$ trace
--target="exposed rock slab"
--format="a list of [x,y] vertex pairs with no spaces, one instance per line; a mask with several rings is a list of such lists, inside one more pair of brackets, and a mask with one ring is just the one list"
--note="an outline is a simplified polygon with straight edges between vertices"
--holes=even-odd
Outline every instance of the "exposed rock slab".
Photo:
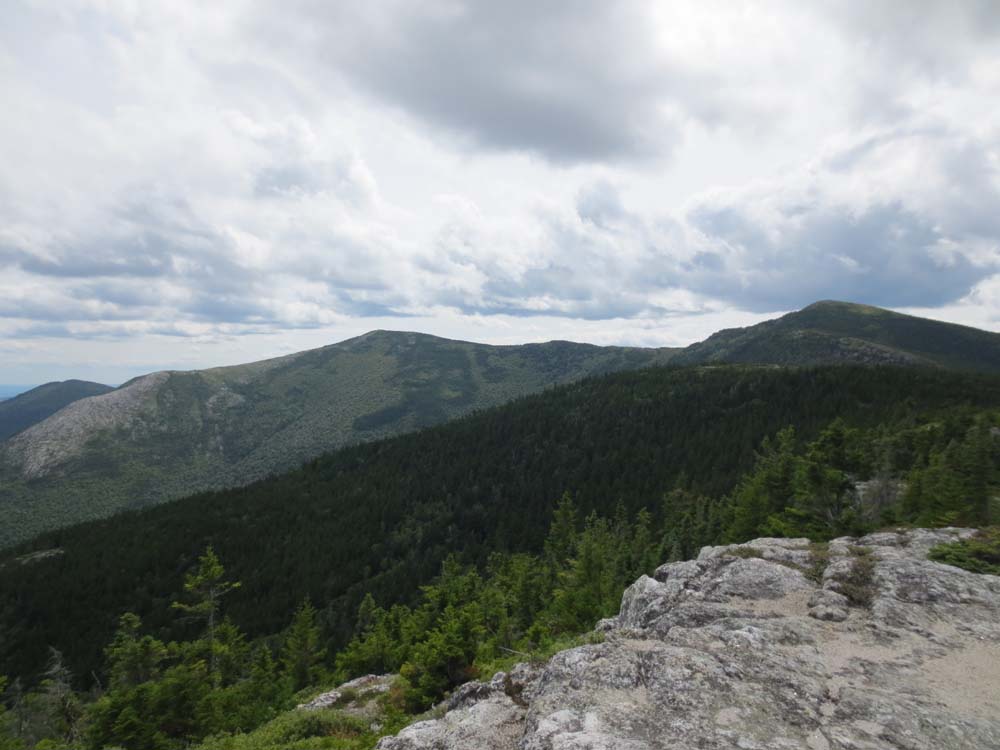
[[[347,713],[351,713],[352,704],[358,703],[361,698],[364,704],[373,696],[387,692],[396,676],[392,674],[378,675],[369,674],[354,679],[344,683],[332,690],[320,694],[309,701],[296,707],[300,710],[312,711],[338,707],[345,708]],[[342,706],[346,701],[348,706]]]
[[[876,534],[831,542],[828,568],[818,576],[808,541],[760,539],[735,548],[706,548],[696,560],[661,566],[652,577],[642,577],[625,592],[619,616],[601,622],[604,642],[558,653],[536,674],[522,668],[516,701],[503,687],[506,675],[462,688],[442,718],[417,724],[379,745],[382,750],[415,750],[468,747],[507,750],[636,750],[648,748],[741,748],[745,750],[873,750],[880,747],[916,750],[1000,748],[1000,577],[975,574],[926,560],[927,551],[936,544],[970,535],[967,529]],[[860,557],[871,562],[869,607],[855,605],[837,589]]]

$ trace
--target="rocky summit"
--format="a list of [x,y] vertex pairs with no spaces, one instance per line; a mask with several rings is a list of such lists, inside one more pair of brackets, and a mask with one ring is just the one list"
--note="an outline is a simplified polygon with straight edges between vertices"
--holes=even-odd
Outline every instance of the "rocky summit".
[[644,748],[774,750],[976,749],[1000,748],[1000,577],[976,574],[926,559],[933,545],[968,537],[973,531],[955,528],[881,533],[812,545],[807,539],[759,539],[740,545],[704,548],[695,560],[662,565],[651,578],[643,576],[625,592],[619,614],[598,624],[593,644],[560,652],[543,664],[523,664],[484,683],[470,683],[456,691],[437,719],[419,722],[380,742],[380,750],[475,748],[479,750],[640,750]]

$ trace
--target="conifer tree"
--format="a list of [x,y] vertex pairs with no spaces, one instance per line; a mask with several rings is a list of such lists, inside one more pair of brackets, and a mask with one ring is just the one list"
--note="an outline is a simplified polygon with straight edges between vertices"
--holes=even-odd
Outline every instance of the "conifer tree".
[[57,738],[66,744],[74,744],[79,738],[83,713],[82,703],[73,690],[71,675],[64,663],[62,654],[56,649],[50,647],[50,658],[40,685],[40,697],[43,710],[44,728],[42,732],[46,737]]
[[325,649],[321,648],[321,640],[320,629],[316,621],[316,611],[308,597],[299,606],[286,633],[281,658],[286,674],[291,678],[293,691],[297,691],[317,681],[321,673],[321,664],[326,654]]
[[545,542],[545,550],[550,569],[556,571],[562,569],[574,555],[577,541],[577,527],[578,521],[576,507],[569,492],[565,492],[558,502],[553,514],[548,536]]
[[149,635],[140,635],[141,619],[133,613],[124,613],[119,620],[119,627],[111,643],[106,647],[105,652],[109,674],[109,690],[125,690],[155,679],[159,676],[161,665],[167,655],[167,648],[162,642]]
[[240,586],[240,582],[230,582],[225,580],[225,569],[211,546],[208,546],[203,554],[199,557],[198,566],[185,577],[184,590],[190,600],[189,602],[174,602],[172,606],[184,613],[190,618],[204,623],[204,637],[209,659],[209,674],[214,684],[218,684],[220,680],[216,642],[216,636],[222,597]]

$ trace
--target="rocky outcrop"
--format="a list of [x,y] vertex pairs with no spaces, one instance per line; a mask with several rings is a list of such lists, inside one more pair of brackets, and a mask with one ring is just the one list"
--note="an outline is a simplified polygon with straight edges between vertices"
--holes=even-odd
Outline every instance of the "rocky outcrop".
[[539,668],[521,666],[486,683],[473,683],[458,690],[443,717],[412,725],[396,736],[381,740],[380,750],[479,748],[490,750],[637,750],[649,748],[740,748],[744,750],[874,750],[881,747],[916,750],[1000,748],[1000,577],[974,574],[925,559],[933,545],[969,536],[970,530],[946,529],[877,534],[815,546],[803,539],[758,539],[744,545],[704,548],[696,560],[662,565],[652,577],[642,577],[624,593],[620,614],[598,624],[604,641],[561,652]]
[[316,711],[335,707],[339,707],[349,713],[358,705],[362,706],[370,704],[371,699],[389,691],[395,675],[391,674],[379,675],[368,674],[354,679],[340,685],[335,689],[321,693],[305,703],[297,705],[297,710]]

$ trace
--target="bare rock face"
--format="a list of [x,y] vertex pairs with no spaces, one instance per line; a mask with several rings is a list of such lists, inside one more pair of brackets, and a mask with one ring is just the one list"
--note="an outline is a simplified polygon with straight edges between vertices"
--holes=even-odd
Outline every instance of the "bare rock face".
[[460,688],[443,718],[415,724],[379,745],[382,750],[421,750],[435,748],[485,748],[489,750],[635,750],[651,748],[862,750],[893,748],[916,750],[1000,748],[1000,577],[974,574],[925,559],[933,545],[970,536],[971,530],[945,529],[873,534],[859,539],[840,539],[821,547],[804,540],[761,539],[738,546],[705,548],[696,560],[664,565],[651,577],[642,577],[625,592],[619,616],[600,622],[605,641],[561,652],[536,672],[526,667]]
[[[306,703],[297,706],[298,710],[315,711],[337,706],[345,708],[347,713],[352,713],[352,704],[358,703],[358,699],[369,699],[374,696],[387,692],[390,688],[395,675],[391,674],[379,675],[368,674],[342,684],[335,689],[322,693]],[[365,700],[363,705],[369,702]]]

